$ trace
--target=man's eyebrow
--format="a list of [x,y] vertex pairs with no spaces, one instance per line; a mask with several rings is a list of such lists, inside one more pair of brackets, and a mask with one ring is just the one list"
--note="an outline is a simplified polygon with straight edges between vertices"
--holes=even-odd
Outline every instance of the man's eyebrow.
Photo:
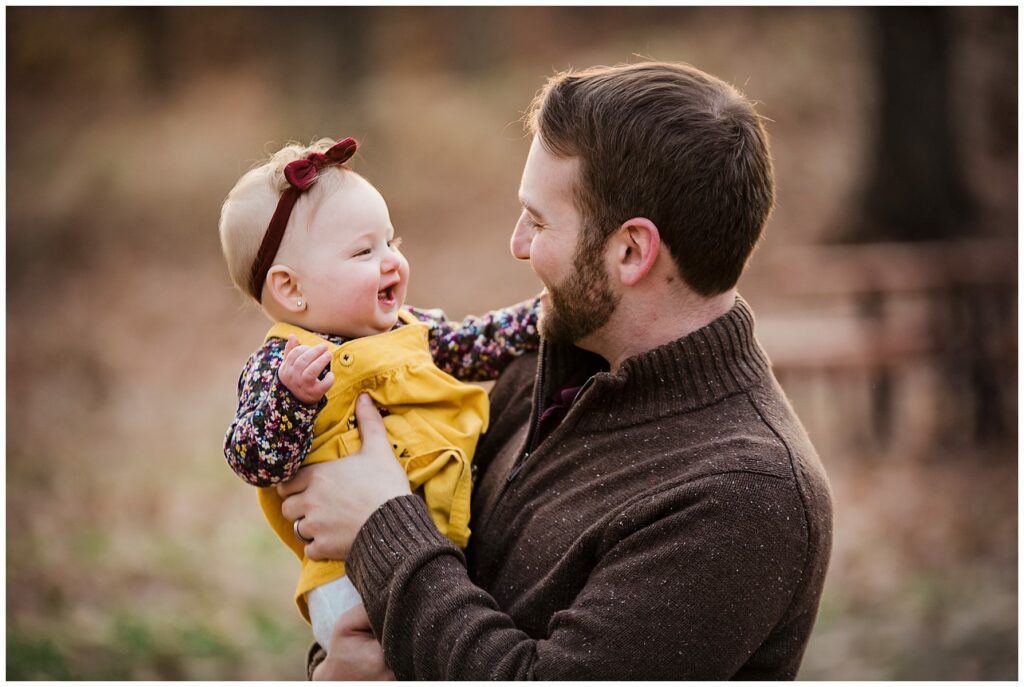
[[523,208],[537,219],[544,223],[547,222],[542,213],[538,210],[525,201],[521,196],[519,201]]

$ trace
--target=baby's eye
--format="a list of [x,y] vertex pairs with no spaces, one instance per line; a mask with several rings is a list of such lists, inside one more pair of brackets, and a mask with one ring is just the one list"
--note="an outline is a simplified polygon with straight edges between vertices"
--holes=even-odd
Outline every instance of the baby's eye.
[[402,244],[402,237],[395,237],[388,242],[388,246],[393,249],[398,249]]
[[372,252],[372,248],[365,248],[363,249],[358,251],[353,254],[353,257],[358,257],[366,255],[368,255]]

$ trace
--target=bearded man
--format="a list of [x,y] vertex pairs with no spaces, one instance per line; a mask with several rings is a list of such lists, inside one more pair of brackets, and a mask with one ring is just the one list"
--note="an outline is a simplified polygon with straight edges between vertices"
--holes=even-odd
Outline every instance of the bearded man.
[[341,558],[366,604],[340,618],[328,652],[314,646],[309,664],[313,678],[494,679],[791,679],[796,675],[816,616],[831,547],[831,497],[825,473],[754,335],[754,316],[734,289],[775,202],[767,135],[753,107],[731,86],[686,64],[644,63],[558,74],[538,94],[527,118],[533,139],[519,189],[523,210],[511,239],[512,253],[529,263],[543,283],[540,353],[513,362],[492,391],[492,425],[478,447],[471,543],[463,553],[437,531],[422,501],[410,493],[373,404],[364,398],[358,409],[364,449],[349,459],[307,467],[282,487],[284,516],[301,522],[311,558]]

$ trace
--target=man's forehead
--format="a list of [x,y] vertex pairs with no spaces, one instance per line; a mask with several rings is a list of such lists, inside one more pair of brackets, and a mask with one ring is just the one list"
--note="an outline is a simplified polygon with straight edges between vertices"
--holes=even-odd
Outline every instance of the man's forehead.
[[570,200],[572,189],[576,179],[579,158],[562,158],[554,156],[544,148],[539,138],[535,136],[525,165],[519,190],[519,199],[524,207],[536,209],[553,202]]

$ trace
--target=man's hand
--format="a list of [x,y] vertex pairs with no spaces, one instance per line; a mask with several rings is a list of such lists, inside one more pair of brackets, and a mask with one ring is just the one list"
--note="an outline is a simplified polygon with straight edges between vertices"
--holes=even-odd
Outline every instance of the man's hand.
[[281,512],[286,519],[293,522],[302,517],[301,530],[303,537],[314,540],[305,546],[305,555],[312,559],[345,560],[361,527],[378,508],[390,499],[411,493],[405,472],[395,457],[381,417],[370,397],[363,393],[356,402],[356,413],[362,445],[359,451],[343,459],[310,465],[300,469],[295,477],[276,486],[283,500]]
[[278,371],[279,380],[302,402],[308,405],[317,404],[334,382],[334,373],[329,371],[322,380],[318,377],[331,360],[331,355],[326,344],[321,344],[314,347],[298,344],[296,336],[290,334],[284,350],[284,359]]
[[313,671],[313,680],[395,680],[395,676],[385,663],[382,648],[374,636],[364,607],[359,605],[343,613],[338,619],[334,628],[329,649],[323,662]]

